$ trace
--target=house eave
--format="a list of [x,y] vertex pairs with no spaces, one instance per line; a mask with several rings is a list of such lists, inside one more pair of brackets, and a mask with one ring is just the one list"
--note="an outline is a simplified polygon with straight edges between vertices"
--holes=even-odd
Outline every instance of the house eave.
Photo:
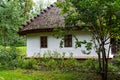
[[[30,34],[31,33],[35,33],[48,32],[53,32],[54,30],[54,28],[45,28],[41,29],[35,29],[22,31],[19,31],[18,34],[22,36],[23,35]],[[63,29],[68,30],[68,31],[72,29],[72,30],[77,31],[82,31],[84,29],[82,28],[81,28],[77,26],[75,27],[63,27]]]
[[19,31],[18,34],[22,36],[23,35],[30,34],[31,33],[35,33],[48,32],[53,32],[53,28],[49,28],[45,29],[39,29],[29,30],[23,31]]

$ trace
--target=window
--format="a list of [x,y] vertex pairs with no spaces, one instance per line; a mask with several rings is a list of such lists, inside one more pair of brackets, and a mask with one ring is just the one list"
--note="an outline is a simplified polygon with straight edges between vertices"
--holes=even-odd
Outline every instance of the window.
[[41,48],[47,48],[47,36],[41,36]]
[[72,47],[72,35],[66,35],[64,39],[64,47]]

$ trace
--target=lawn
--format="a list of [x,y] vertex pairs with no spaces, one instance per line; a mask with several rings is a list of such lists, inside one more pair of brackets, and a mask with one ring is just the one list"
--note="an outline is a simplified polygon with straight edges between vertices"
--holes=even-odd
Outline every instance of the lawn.
[[0,80],[74,80],[73,77],[74,74],[72,72],[66,73],[62,73],[59,71],[58,70],[54,71],[38,71],[28,70],[18,69],[16,70],[6,70],[0,71]]

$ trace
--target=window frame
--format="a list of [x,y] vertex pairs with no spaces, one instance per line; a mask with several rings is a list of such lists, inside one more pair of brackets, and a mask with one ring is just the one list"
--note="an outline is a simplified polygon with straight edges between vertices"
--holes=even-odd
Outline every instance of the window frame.
[[64,38],[64,47],[72,47],[73,46],[72,42],[73,43],[72,39],[72,35],[65,35]]
[[40,39],[40,48],[47,48],[48,46],[48,37],[46,36],[41,36]]

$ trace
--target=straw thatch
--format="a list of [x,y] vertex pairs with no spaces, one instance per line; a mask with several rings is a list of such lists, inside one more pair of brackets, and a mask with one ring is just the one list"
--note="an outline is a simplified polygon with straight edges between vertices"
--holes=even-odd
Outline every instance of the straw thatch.
[[21,35],[26,35],[28,33],[36,33],[34,32],[38,33],[37,32],[47,31],[51,31],[54,27],[59,26],[64,26],[64,15],[63,17],[60,13],[61,10],[57,7],[55,5],[51,5],[44,10],[38,15],[32,19],[31,19],[27,22],[25,23],[27,24],[22,25],[20,28],[18,33]]

